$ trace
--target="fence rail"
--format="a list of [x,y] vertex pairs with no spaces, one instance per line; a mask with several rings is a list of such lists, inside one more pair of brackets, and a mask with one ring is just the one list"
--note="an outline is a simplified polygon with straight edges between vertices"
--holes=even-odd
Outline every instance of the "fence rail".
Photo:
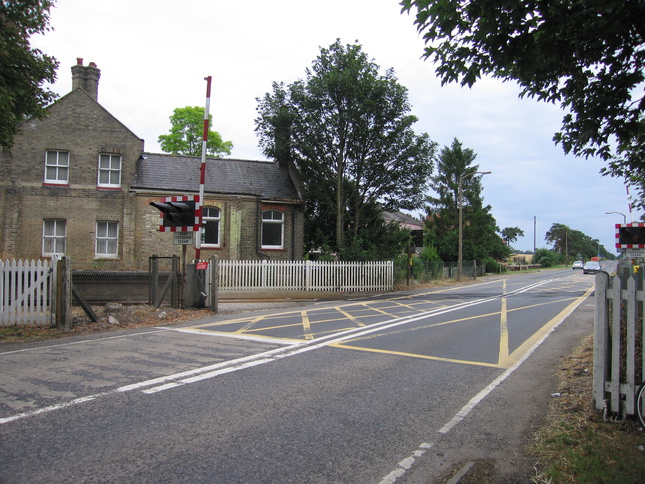
[[645,349],[643,341],[643,305],[645,298],[645,292],[642,288],[642,279],[635,275],[628,278],[615,277],[610,278],[608,274],[600,272],[596,277],[595,285],[594,352],[593,397],[596,409],[622,417],[635,414],[634,397],[637,387],[645,377]]
[[363,292],[392,290],[394,285],[394,265],[392,261],[365,262],[291,261],[219,261],[218,285],[220,290],[254,290],[261,289],[284,290],[341,291],[348,292],[359,291]]
[[9,260],[0,262],[0,326],[48,325],[52,324],[54,312],[51,306],[55,299],[53,295],[55,284],[55,275],[56,261],[40,260]]

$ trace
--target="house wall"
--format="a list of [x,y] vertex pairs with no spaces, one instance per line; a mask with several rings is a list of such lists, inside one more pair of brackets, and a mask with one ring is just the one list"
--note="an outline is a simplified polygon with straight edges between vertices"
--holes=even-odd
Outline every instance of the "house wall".
[[[125,261],[133,260],[135,246],[134,242],[132,198],[127,189],[132,180],[136,161],[143,151],[144,142],[89,97],[83,90],[77,89],[49,107],[49,115],[42,120],[32,119],[21,125],[10,153],[5,152],[1,154],[2,171],[5,175],[0,181],[1,203],[0,234],[1,238],[0,259],[37,259],[42,257],[43,219],[66,219],[67,231],[66,255],[79,262],[94,261],[96,221],[114,221],[119,223],[120,235],[119,258]],[[69,184],[58,186],[45,184],[45,153],[48,149],[69,151]],[[100,153],[122,155],[121,189],[98,189],[98,163]]]
[[[130,269],[146,269],[151,255],[168,256],[182,254],[182,246],[173,244],[173,233],[159,231],[160,213],[148,203],[177,194],[149,189],[144,193],[133,188],[136,165],[144,150],[144,142],[96,102],[99,72],[95,65],[84,67],[81,58],[73,69],[74,74],[88,74],[89,85],[83,84],[47,108],[48,116],[42,120],[30,119],[21,125],[10,153],[0,150],[0,259],[43,259],[43,224],[46,219],[66,220],[66,255],[82,268],[100,267],[104,258],[95,256],[96,222],[118,222],[119,230],[118,254],[111,268]],[[222,218],[220,224],[221,248],[201,248],[201,260],[216,255],[222,259],[261,259],[299,260],[303,258],[304,219],[302,205],[276,202],[266,203],[253,196],[211,195],[207,193],[205,204],[220,207]],[[284,248],[277,250],[260,250],[261,212],[265,208],[284,212]],[[69,179],[66,185],[45,184],[45,154],[47,150],[69,151]],[[98,187],[99,154],[120,154],[122,159],[120,189]],[[187,251],[188,261],[196,258],[193,244]]]
[[[272,203],[263,203],[252,197],[215,196],[206,194],[204,205],[218,207],[221,213],[220,228],[220,248],[201,247],[200,259],[204,260],[216,256],[223,260],[254,260],[268,258],[278,260],[299,260],[303,258],[304,216],[300,205]],[[143,260],[153,254],[165,257],[175,255],[181,256],[183,249],[181,245],[174,245],[174,236],[172,232],[159,232],[160,214],[158,210],[150,206],[150,202],[156,202],[169,194],[160,193],[156,194],[138,194],[136,203],[138,212],[136,240],[139,241],[137,251]],[[268,209],[281,210],[284,214],[284,249],[262,250],[260,241],[261,227],[261,211]],[[196,255],[194,243],[187,247],[187,260],[194,260]]]

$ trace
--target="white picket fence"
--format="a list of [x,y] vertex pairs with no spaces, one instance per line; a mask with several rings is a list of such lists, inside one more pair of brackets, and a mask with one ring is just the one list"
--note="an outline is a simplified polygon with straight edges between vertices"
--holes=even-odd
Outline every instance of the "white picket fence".
[[392,261],[358,262],[311,261],[249,261],[218,261],[218,282],[220,290],[297,290],[353,292],[392,291],[394,284],[394,265]]
[[0,261],[0,326],[52,325],[53,312],[51,306],[55,299],[53,295],[55,284],[55,270],[57,261],[35,260]]
[[645,298],[645,291],[637,288],[638,282],[633,275],[621,289],[621,279],[617,276],[611,278],[605,273],[600,272],[596,277],[595,285],[594,351],[593,394],[595,408],[609,414],[622,417],[635,414],[635,392],[645,376],[645,342],[643,320],[643,306]]

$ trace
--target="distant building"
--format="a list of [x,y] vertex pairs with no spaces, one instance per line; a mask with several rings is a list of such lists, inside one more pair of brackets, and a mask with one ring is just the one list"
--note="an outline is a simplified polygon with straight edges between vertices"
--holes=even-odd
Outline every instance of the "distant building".
[[423,248],[423,222],[417,220],[411,216],[401,212],[382,212],[382,216],[386,222],[393,222],[398,224],[403,228],[409,229],[411,232],[413,240],[417,249]]
[[[144,142],[97,102],[100,71],[94,63],[84,66],[81,58],[72,68],[73,90],[49,106],[44,120],[28,119],[20,125],[11,152],[0,151],[0,259],[35,259],[66,255],[76,262],[116,261],[121,268],[145,268],[152,254],[164,256],[181,254],[182,246],[173,244],[173,233],[158,231],[160,212],[148,204],[163,197],[198,194],[200,158],[149,153],[144,152]],[[304,219],[300,184],[294,168],[287,163],[208,158],[206,162],[205,199],[203,203],[204,226],[201,255],[202,260],[216,254],[223,259],[267,259],[302,260]],[[190,246],[188,258],[194,258],[194,246]]]

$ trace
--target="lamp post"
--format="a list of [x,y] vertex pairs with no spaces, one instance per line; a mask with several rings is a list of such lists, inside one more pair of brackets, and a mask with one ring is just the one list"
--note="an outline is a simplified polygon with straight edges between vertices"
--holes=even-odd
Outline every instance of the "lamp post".
[[490,171],[485,172],[475,172],[462,175],[459,178],[458,189],[459,226],[458,256],[457,273],[457,281],[461,281],[462,265],[462,256],[463,234],[463,194],[462,181],[466,178],[468,178],[478,174],[483,175],[493,173]]
[[605,212],[605,214],[618,214],[623,216],[624,220],[624,224],[626,224],[626,215],[620,212]]

